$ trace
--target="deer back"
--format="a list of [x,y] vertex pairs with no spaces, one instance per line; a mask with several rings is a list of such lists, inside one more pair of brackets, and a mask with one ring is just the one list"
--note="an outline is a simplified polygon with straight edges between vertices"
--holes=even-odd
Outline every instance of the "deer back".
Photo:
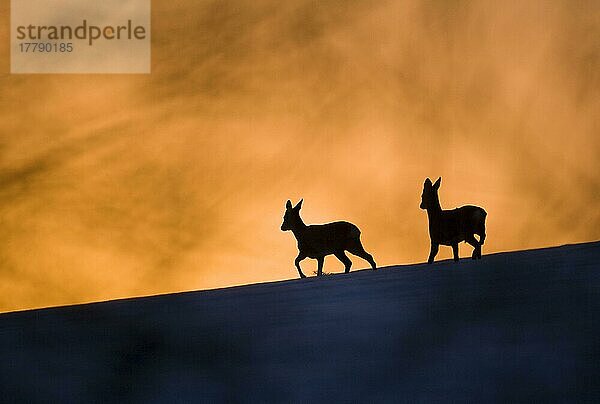
[[342,221],[324,224],[307,226],[305,230],[298,234],[298,249],[311,258],[332,254],[344,250],[358,240],[360,236],[360,231],[357,226],[351,223]]
[[484,222],[487,214],[484,209],[476,206],[467,205],[451,210],[442,210],[439,215],[432,216],[429,220],[429,228],[432,241],[442,244],[446,244],[451,245],[463,241],[468,237],[477,232]]

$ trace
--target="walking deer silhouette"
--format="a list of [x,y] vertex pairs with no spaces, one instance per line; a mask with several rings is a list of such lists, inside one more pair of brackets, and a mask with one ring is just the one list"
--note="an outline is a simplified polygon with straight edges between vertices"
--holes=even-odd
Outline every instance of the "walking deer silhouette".
[[[458,243],[465,241],[474,247],[472,255],[472,259],[480,259],[482,255],[481,252],[481,247],[484,243],[486,237],[485,230],[485,220],[488,213],[483,209],[476,206],[464,206],[451,210],[442,210],[439,200],[438,191],[441,184],[441,176],[433,185],[429,177],[425,180],[420,208],[428,211],[429,231],[431,242],[431,248],[428,260],[428,264],[432,264],[438,251],[440,244],[452,247],[455,262],[459,260]],[[474,236],[476,233],[479,237],[479,242]]]
[[295,260],[295,265],[301,278],[305,278],[299,263],[307,257],[317,259],[318,265],[317,275],[321,277],[325,256],[333,254],[345,265],[345,273],[350,272],[352,262],[344,252],[347,251],[368,261],[374,271],[378,268],[372,256],[364,250],[360,240],[360,230],[352,223],[341,221],[318,225],[306,225],[300,216],[300,209],[304,200],[300,200],[296,206],[292,207],[292,203],[288,199],[281,227],[282,231],[292,231],[297,240],[299,253]]

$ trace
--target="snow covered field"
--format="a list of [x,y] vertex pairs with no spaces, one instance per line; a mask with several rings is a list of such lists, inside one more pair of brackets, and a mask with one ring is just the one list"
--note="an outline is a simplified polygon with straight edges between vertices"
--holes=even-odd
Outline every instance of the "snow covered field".
[[[472,402],[557,401],[600,401],[600,242],[582,244],[483,256],[482,260],[443,261],[432,265],[408,265],[289,281],[4,314],[0,316],[0,402],[176,402],[180,401],[281,402],[339,402],[468,401]],[[297,275],[290,263],[290,277]]]

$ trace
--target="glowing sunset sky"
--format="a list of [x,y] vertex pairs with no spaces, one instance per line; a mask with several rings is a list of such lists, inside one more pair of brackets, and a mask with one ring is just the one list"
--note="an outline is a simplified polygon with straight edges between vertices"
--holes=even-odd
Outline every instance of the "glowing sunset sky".
[[[465,204],[481,205],[488,211],[488,235],[483,253],[600,239],[600,1],[306,1],[300,0],[152,1],[152,75],[9,75],[9,1],[0,4],[0,241],[0,311],[295,278],[296,239],[279,230],[286,200],[304,198],[303,217],[308,224],[345,219],[361,227],[363,243],[381,266],[425,261],[429,248],[426,213],[418,208],[424,178],[443,176],[440,199],[445,209]],[[343,264],[328,256],[325,272],[342,272]],[[358,257],[352,257],[355,269],[369,266]],[[305,273],[312,275],[316,263],[306,260]],[[462,256],[470,256],[471,248],[461,245]],[[440,258],[451,256],[448,247],[441,249]]]

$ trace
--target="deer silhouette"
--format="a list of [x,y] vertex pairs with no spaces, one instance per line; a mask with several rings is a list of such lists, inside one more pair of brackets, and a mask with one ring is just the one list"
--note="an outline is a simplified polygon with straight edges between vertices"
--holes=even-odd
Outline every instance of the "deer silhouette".
[[[485,230],[485,220],[488,213],[483,209],[476,206],[464,206],[451,210],[442,210],[439,200],[438,191],[441,184],[441,176],[433,185],[429,178],[425,179],[420,208],[428,211],[429,231],[431,242],[431,248],[428,260],[428,264],[432,264],[438,251],[440,244],[452,247],[455,262],[459,260],[458,243],[465,241],[474,247],[472,255],[472,259],[480,259],[482,255],[481,252],[481,247],[484,243],[486,237]],[[474,236],[476,233],[479,237],[479,242]]]
[[318,225],[306,225],[300,216],[300,209],[304,200],[300,200],[296,206],[292,207],[292,203],[288,199],[281,227],[282,231],[291,231],[297,240],[299,253],[295,260],[295,265],[301,278],[305,278],[299,263],[307,257],[317,260],[318,264],[317,276],[321,277],[325,256],[333,254],[345,265],[345,273],[350,272],[352,262],[344,252],[347,251],[368,261],[374,271],[378,268],[372,256],[364,250],[360,240],[360,230],[352,223],[341,221]]

